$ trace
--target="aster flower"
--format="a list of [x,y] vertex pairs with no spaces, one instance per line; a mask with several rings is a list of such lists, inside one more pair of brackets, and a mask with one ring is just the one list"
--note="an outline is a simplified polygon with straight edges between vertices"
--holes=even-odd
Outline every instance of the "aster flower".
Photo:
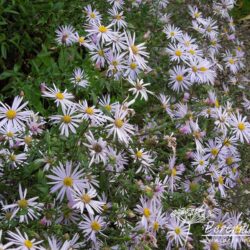
[[25,153],[16,154],[15,152],[7,150],[5,153],[5,155],[7,159],[8,162],[13,166],[17,168],[20,164],[21,165],[27,164],[26,160],[27,158],[27,154]]
[[113,40],[114,34],[115,33],[111,28],[113,25],[113,23],[112,23],[107,26],[103,25],[100,21],[98,21],[90,24],[86,29],[86,31],[88,34],[87,36],[97,35],[96,36],[99,42],[100,40],[102,45],[107,42],[109,42]]
[[108,12],[111,17],[112,17],[111,22],[113,24],[116,26],[117,26],[118,30],[123,29],[121,28],[126,28],[127,26],[127,22],[125,21],[125,17],[123,15],[123,11],[119,12],[117,8],[114,8],[108,11]]
[[82,214],[85,209],[88,211],[89,215],[94,215],[94,211],[98,212],[96,213],[101,213],[102,211],[102,207],[104,204],[105,203],[92,199],[94,198],[98,195],[97,194],[96,190],[92,187],[90,189],[86,189],[78,190],[80,189],[75,189],[72,194],[74,204],[72,208],[74,208],[79,209]]
[[84,9],[87,15],[87,21],[90,23],[100,22],[102,19],[102,17],[100,13],[96,9],[92,9],[92,6],[90,5],[86,5],[88,6],[84,7]]
[[7,124],[11,124],[14,128],[19,129],[23,129],[25,125],[24,122],[27,121],[27,120],[32,113],[32,112],[27,110],[25,111],[21,111],[27,106],[28,102],[21,104],[23,99],[23,97],[16,96],[13,101],[12,106],[10,106],[1,102],[0,103],[0,127]]
[[54,115],[50,117],[50,119],[54,124],[60,123],[60,127],[59,128],[61,132],[61,135],[65,135],[67,138],[69,135],[69,131],[75,134],[76,132],[76,128],[78,127],[82,120],[80,119],[80,115],[75,114],[76,110],[76,108],[74,104],[71,105],[66,108],[62,109],[63,115]]
[[114,138],[118,137],[118,140],[125,143],[126,144],[128,144],[131,139],[130,134],[131,136],[134,132],[134,129],[132,125],[127,122],[126,117],[128,113],[128,111],[121,108],[117,106],[114,116],[114,118],[108,117],[106,118],[112,123],[108,125],[107,124],[106,128],[108,131],[108,135],[109,137],[112,133]]
[[243,143],[244,141],[249,142],[250,140],[250,123],[246,121],[247,117],[242,117],[242,113],[241,115],[238,111],[236,114],[232,114],[230,117],[230,121],[229,122],[232,128],[233,133],[238,140]]
[[83,217],[83,221],[79,224],[79,228],[84,231],[83,232],[83,233],[88,240],[92,240],[95,243],[97,243],[97,237],[96,239],[97,234],[101,234],[103,235],[102,231],[104,230],[107,224],[105,223],[103,218],[101,216],[97,215],[95,216],[91,215],[90,214],[88,218],[85,214]]
[[56,31],[56,40],[59,45],[68,45],[66,46],[72,45],[75,41],[74,37],[75,29],[70,25],[66,25],[64,26],[60,26]]
[[106,111],[110,112],[114,112],[116,108],[117,103],[111,103],[110,99],[110,95],[108,94],[109,95],[105,95],[100,98],[99,101],[100,106],[102,106]]
[[70,80],[74,85],[75,86],[80,86],[84,88],[86,88],[87,87],[89,83],[88,82],[85,78],[85,74],[83,70],[79,68],[76,68],[73,73],[73,75],[71,79]]
[[181,91],[188,90],[191,85],[192,85],[189,78],[186,73],[187,73],[187,69],[185,67],[177,66],[173,68],[173,69],[169,71],[170,75],[170,80],[169,84],[173,90],[178,92]]
[[135,45],[135,32],[132,37],[131,33],[126,33],[127,43],[127,44],[129,51],[129,60],[133,60],[137,62],[139,66],[140,66],[144,69],[146,69],[147,68],[145,58],[147,58],[149,57],[149,53],[145,51],[146,47],[143,45],[146,43],[142,43],[138,45]]
[[35,239],[30,240],[27,234],[25,232],[23,236],[17,227],[16,229],[16,233],[9,231],[8,232],[10,238],[6,238],[10,241],[11,244],[16,246],[15,250],[46,250],[42,247],[38,245],[43,241],[35,241]]
[[89,106],[86,100],[81,101],[83,102],[79,102],[79,103],[77,106],[77,110],[79,114],[79,117],[84,120],[90,121],[92,125],[98,125],[102,124],[106,121],[106,117],[107,116],[103,115],[102,111],[96,108],[94,107],[96,106]]
[[64,92],[62,92],[53,84],[54,89],[46,86],[45,87],[46,90],[44,91],[43,92],[42,96],[50,98],[55,100],[57,106],[57,108],[60,104],[63,109],[67,107],[72,105],[72,101],[70,100],[74,99],[74,96],[71,94],[66,91],[68,90],[64,90]]
[[27,191],[27,189],[22,190],[21,184],[19,184],[19,193],[20,199],[16,202],[14,204],[6,205],[3,206],[3,210],[12,209],[13,209],[12,216],[11,214],[11,219],[15,218],[19,211],[20,211],[23,213],[17,216],[19,216],[19,221],[20,223],[24,222],[28,223],[30,218],[30,220],[32,220],[37,219],[39,214],[39,210],[42,210],[43,205],[44,204],[34,201],[38,199],[38,197],[34,197],[29,199],[26,199]]
[[79,170],[80,165],[76,166],[74,170],[72,168],[72,162],[66,162],[66,166],[65,166],[60,162],[59,161],[59,166],[53,168],[51,171],[54,175],[47,175],[48,178],[52,180],[53,181],[48,183],[55,185],[51,188],[51,192],[54,193],[59,190],[60,190],[57,196],[57,199],[59,199],[61,203],[66,193],[68,200],[72,200],[72,189],[76,188],[80,189],[84,187],[85,186],[85,182],[82,178],[83,174],[82,173],[83,170]]
[[168,231],[167,236],[168,242],[169,240],[168,246],[172,245],[172,243],[174,243],[178,246],[184,246],[185,242],[187,241],[188,237],[191,233],[189,231],[189,225],[188,225],[174,217],[172,217],[167,225]]
[[134,86],[128,90],[131,91],[132,91],[133,95],[135,95],[134,99],[135,99],[140,95],[141,95],[141,99],[144,99],[146,102],[148,99],[148,93],[151,94],[153,94],[154,93],[146,89],[147,88],[145,87],[150,85],[150,83],[144,83],[142,78],[141,80],[137,79],[136,81],[131,80],[133,79],[128,79],[128,81]]
[[107,143],[101,137],[96,140],[93,135],[91,131],[89,131],[88,134],[85,134],[87,141],[88,139],[88,144],[86,143],[82,143],[89,149],[90,153],[91,158],[92,157],[90,162],[89,165],[90,166],[94,163],[98,164],[101,161],[105,164],[107,160]]
[[177,41],[177,40],[181,35],[182,34],[181,30],[177,27],[173,26],[175,25],[168,24],[168,25],[164,27],[164,31],[162,31],[166,34],[167,38],[171,40],[171,42],[173,42]]

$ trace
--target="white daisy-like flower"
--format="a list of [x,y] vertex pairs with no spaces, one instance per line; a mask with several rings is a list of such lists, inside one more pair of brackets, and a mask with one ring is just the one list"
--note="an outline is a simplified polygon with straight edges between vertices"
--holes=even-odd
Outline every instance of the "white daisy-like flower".
[[179,45],[175,44],[170,44],[170,45],[166,50],[167,52],[170,56],[170,60],[173,61],[177,61],[179,63],[181,61],[185,61],[186,58],[187,60],[187,55],[186,51],[183,46],[178,44]]
[[149,53],[145,51],[146,48],[145,43],[142,43],[138,45],[135,45],[135,32],[132,37],[131,33],[126,33],[127,44],[129,51],[129,60],[133,60],[137,62],[143,69],[146,69],[147,67],[146,63],[148,62],[144,59],[149,57]]
[[77,110],[79,114],[79,117],[84,120],[90,121],[92,125],[98,125],[102,124],[106,122],[106,117],[101,110],[98,109],[93,106],[89,106],[87,101],[85,100],[81,101],[83,102],[79,102],[79,103],[77,106]]
[[60,123],[60,127],[59,128],[61,132],[61,135],[65,135],[67,138],[69,135],[69,131],[75,134],[76,132],[76,128],[78,127],[82,120],[81,121],[80,116],[79,114],[75,114],[76,110],[76,108],[74,104],[72,104],[70,108],[70,106],[64,109],[62,109],[63,115],[54,115],[50,117],[50,119],[54,124]]
[[0,127],[0,135],[3,136],[4,140],[9,143],[10,147],[12,147],[16,141],[20,139],[20,132],[23,132],[21,131],[17,128],[14,127],[13,124],[9,123],[7,124],[3,125],[5,126]]
[[162,31],[166,34],[167,38],[171,40],[171,42],[173,42],[177,41],[178,38],[181,37],[182,32],[179,28],[174,26],[175,25],[168,24],[168,25],[164,27],[164,31]]
[[111,103],[110,97],[109,93],[108,95],[105,95],[100,98],[99,101],[100,106],[101,106],[106,110],[109,112],[114,112],[116,108],[117,102],[113,103]]
[[169,241],[168,245],[172,245],[172,243],[174,243],[178,246],[184,246],[184,244],[187,240],[189,235],[191,234],[189,231],[189,225],[188,225],[174,217],[172,217],[167,225],[166,225],[168,229],[167,236],[167,238]]
[[64,92],[62,92],[53,84],[54,89],[46,86],[45,87],[46,90],[44,91],[43,92],[42,96],[50,98],[55,100],[57,106],[57,108],[60,104],[63,109],[67,107],[72,105],[72,101],[70,100],[74,99],[74,96],[71,94],[66,91],[68,90],[64,90]]
[[96,36],[99,42],[100,40],[101,42],[101,44],[112,41],[114,37],[114,33],[115,33],[111,28],[114,24],[112,23],[107,26],[104,25],[99,21],[96,22],[92,23],[86,28],[86,32],[89,34],[87,36],[97,35]]
[[7,238],[12,245],[16,245],[14,246],[16,247],[11,249],[20,250],[44,250],[46,249],[38,245],[44,241],[37,241],[34,239],[32,239],[30,240],[27,234],[24,232],[23,236],[17,227],[16,229],[16,233],[9,231],[8,232],[8,233],[11,238]]
[[19,215],[18,215],[20,224],[21,223],[24,222],[28,223],[30,218],[31,221],[32,220],[37,219],[39,214],[39,211],[42,210],[43,205],[44,204],[34,201],[38,199],[38,197],[34,197],[29,199],[26,199],[27,191],[27,189],[22,190],[21,184],[19,184],[19,193],[20,199],[13,204],[3,206],[3,210],[13,209],[12,216],[11,214],[11,219],[13,219],[17,214],[19,211],[23,212]]
[[243,144],[244,140],[249,143],[250,139],[250,123],[246,121],[247,117],[242,117],[242,113],[241,115],[238,111],[237,114],[231,114],[229,122],[232,127],[232,130],[236,138],[242,142]]
[[173,69],[169,71],[170,75],[170,80],[169,84],[173,90],[178,92],[186,90],[190,89],[189,88],[192,84],[187,74],[187,70],[185,67],[181,66],[177,66],[173,68]]
[[68,45],[66,46],[72,45],[75,41],[74,35],[75,31],[75,29],[70,25],[66,25],[64,26],[60,26],[56,31],[56,40],[59,45]]
[[22,110],[27,106],[28,102],[21,104],[23,97],[16,96],[13,101],[12,106],[10,106],[1,102],[0,103],[0,127],[1,127],[6,124],[11,124],[14,128],[23,130],[25,123],[23,122],[27,121],[27,120],[32,113],[32,112],[27,110],[23,111]]
[[15,154],[15,152],[7,150],[5,153],[5,155],[7,159],[8,162],[15,167],[18,167],[18,165],[22,165],[27,164],[26,161],[27,158],[27,154],[25,153]]
[[92,6],[90,5],[86,5],[88,6],[84,7],[84,9],[87,15],[87,21],[90,23],[100,22],[102,19],[102,17],[100,13],[96,9],[92,9]]
[[96,235],[98,234],[102,234],[103,235],[102,231],[104,230],[107,224],[103,219],[101,216],[97,215],[96,216],[90,215],[88,217],[84,215],[83,217],[83,221],[79,224],[79,228],[84,231],[83,232],[83,233],[88,240],[92,240],[95,244],[97,241]]
[[84,88],[86,88],[87,87],[89,83],[88,82],[85,78],[86,77],[84,71],[82,69],[78,68],[76,68],[73,73],[72,79],[71,77],[70,80],[72,84],[73,82],[74,86],[80,86]]
[[121,108],[122,107],[117,106],[116,109],[114,116],[114,118],[108,117],[106,118],[112,123],[106,126],[106,127],[108,131],[108,135],[109,137],[112,133],[115,140],[116,137],[118,137],[118,140],[127,144],[132,140],[130,136],[134,134],[134,128],[131,124],[130,125],[126,119],[126,117],[128,113],[128,111]]
[[133,95],[135,95],[134,99],[135,99],[140,95],[141,95],[141,99],[144,99],[146,102],[148,99],[148,94],[152,94],[154,93],[146,89],[147,88],[145,87],[150,85],[150,83],[144,83],[142,78],[141,80],[137,79],[136,81],[131,80],[133,79],[128,79],[128,80],[133,86],[133,88],[130,88],[129,91],[132,91]]
[[90,162],[89,165],[90,166],[94,163],[98,164],[101,161],[105,164],[107,160],[107,143],[100,137],[96,140],[93,135],[91,131],[89,131],[88,134],[85,134],[87,141],[88,139],[88,144],[86,143],[82,143],[88,148],[90,152],[90,156],[92,157]]
[[72,208],[74,208],[78,209],[83,213],[85,209],[88,211],[89,215],[94,215],[94,211],[98,212],[96,213],[101,213],[102,211],[102,207],[105,203],[96,200],[92,200],[97,196],[97,194],[96,190],[92,187],[89,189],[83,189],[80,191],[79,189],[75,189],[72,194],[72,196],[74,204]]
[[154,161],[154,160],[149,152],[142,148],[140,149],[136,148],[135,151],[132,149],[130,149],[131,156],[134,160],[134,162],[139,162],[141,165],[139,169],[135,172],[137,173],[141,171],[147,173],[151,171],[151,166]]
[[127,22],[125,21],[125,17],[123,15],[123,11],[119,12],[116,8],[114,8],[108,11],[108,12],[111,17],[112,17],[110,21],[111,21],[111,23],[118,27],[118,31],[119,30],[122,28],[126,28],[127,26]]
[[72,189],[76,188],[81,189],[86,186],[86,182],[83,178],[82,180],[83,174],[83,170],[79,170],[80,165],[76,166],[74,170],[72,168],[72,162],[66,162],[66,166],[65,166],[60,162],[59,161],[59,166],[53,168],[51,171],[54,175],[47,175],[48,178],[52,180],[52,181],[48,183],[55,185],[51,188],[51,192],[54,193],[58,191],[59,190],[57,197],[60,201],[61,203],[66,193],[68,200],[72,200]]

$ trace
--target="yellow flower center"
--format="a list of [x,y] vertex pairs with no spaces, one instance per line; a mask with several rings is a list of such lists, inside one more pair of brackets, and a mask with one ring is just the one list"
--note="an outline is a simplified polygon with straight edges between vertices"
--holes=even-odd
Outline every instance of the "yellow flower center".
[[91,226],[92,230],[96,231],[100,231],[101,227],[100,223],[98,223],[95,219],[91,224]]
[[80,43],[84,43],[85,42],[85,38],[83,37],[79,37],[78,42]]
[[9,137],[13,137],[14,135],[14,133],[9,131],[9,132],[6,133],[6,136]]
[[189,52],[191,55],[195,55],[196,54],[195,50],[191,49],[190,48]]
[[176,167],[172,168],[171,173],[172,176],[176,176],[177,172],[176,168],[174,168]]
[[18,206],[23,209],[26,208],[27,208],[28,204],[28,201],[25,199],[20,199],[22,200],[18,200]]
[[122,18],[122,16],[121,15],[117,15],[114,17],[118,20],[121,20]]
[[81,198],[84,203],[90,203],[91,199],[91,198],[88,194],[84,194]]
[[176,78],[176,80],[180,82],[181,81],[183,81],[183,76],[181,75],[177,75]]
[[234,231],[236,234],[240,234],[241,232],[241,225],[237,225],[234,227]]
[[89,107],[85,109],[85,112],[89,115],[93,115],[94,113],[94,109],[91,107]]
[[229,63],[233,65],[234,63],[235,65],[235,62],[233,58],[230,58],[228,61]]
[[195,12],[197,13],[194,13],[194,17],[196,18],[200,17],[200,13],[199,12]]
[[175,32],[171,31],[173,32],[170,32],[170,36],[173,37],[175,36]]
[[114,123],[117,128],[121,128],[123,126],[124,122],[120,119],[118,119],[120,118],[116,119]]
[[141,152],[140,150],[136,152],[136,157],[138,158],[142,158],[143,155],[142,150]]
[[212,148],[211,150],[211,154],[214,156],[216,156],[218,153],[220,151],[216,148]]
[[95,18],[96,17],[95,13],[91,12],[90,15],[91,18]]
[[113,62],[112,60],[112,64],[114,67],[118,66],[118,61],[114,60]]
[[175,53],[176,56],[180,57],[182,54],[183,53],[179,50],[176,50]]
[[106,33],[108,29],[106,28],[108,27],[103,26],[102,24],[99,28],[99,32],[104,33]]
[[228,147],[231,146],[231,143],[229,139],[225,139],[224,141],[224,145]]
[[73,181],[72,177],[65,177],[63,181],[63,184],[68,187],[71,187],[73,185]]
[[32,141],[32,137],[31,136],[27,136],[24,138],[24,142],[27,144],[30,144]]
[[206,67],[202,67],[198,69],[202,72],[206,72],[208,69]]
[[33,245],[31,241],[27,240],[26,241],[25,239],[24,244],[27,248],[32,248]]
[[57,93],[56,94],[56,99],[63,100],[64,98],[64,97],[63,93],[59,92]]
[[72,120],[70,116],[69,115],[65,115],[62,117],[62,121],[67,124],[69,124],[71,121]]
[[218,100],[216,98],[215,102],[215,106],[218,108],[220,105]]
[[235,162],[234,161],[233,157],[230,157],[226,158],[226,163],[227,165],[231,165]]
[[138,54],[139,49],[138,48],[136,45],[135,45],[133,45],[130,47],[134,55],[135,53],[135,55]]
[[15,110],[11,109],[9,109],[6,113],[6,117],[11,120],[13,120],[16,116],[17,114]]
[[99,50],[98,52],[99,56],[103,57],[104,55],[104,51],[103,50]]
[[193,65],[192,70],[195,74],[198,70],[198,68],[194,66]]
[[130,64],[130,68],[134,70],[135,69],[137,68],[137,64],[133,62],[133,63]]
[[12,153],[9,157],[10,160],[14,162],[15,160],[16,162],[16,156],[13,154]]
[[222,228],[224,225],[224,223],[223,222],[219,222],[217,225],[217,228],[222,229]]
[[154,222],[153,226],[153,230],[156,231],[158,231],[159,227],[159,223],[158,222]]
[[212,42],[211,40],[211,45],[215,46],[217,43],[216,39],[215,41],[214,39]]
[[181,232],[181,228],[177,227],[176,226],[175,230],[174,230],[177,235],[179,235]]
[[224,180],[222,176],[219,176],[217,180],[219,184],[223,185],[224,184]]
[[151,214],[150,209],[148,208],[144,208],[143,213],[143,215],[147,218],[149,218]]
[[111,111],[112,108],[111,105],[105,105],[105,109],[108,111]]
[[220,248],[218,243],[216,242],[212,242],[210,245],[210,250],[219,250]]
[[238,129],[241,131],[245,130],[245,128],[246,128],[244,123],[240,122],[238,125]]
[[203,166],[204,164],[204,160],[200,160],[199,163],[199,165]]

